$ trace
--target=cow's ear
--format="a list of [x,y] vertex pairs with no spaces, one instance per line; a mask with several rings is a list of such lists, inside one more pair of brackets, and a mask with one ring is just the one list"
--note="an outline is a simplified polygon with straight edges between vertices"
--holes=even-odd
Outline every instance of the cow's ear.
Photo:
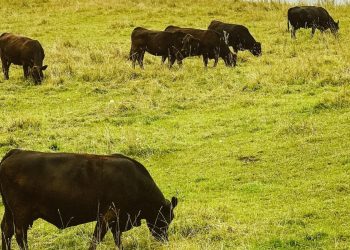
[[172,197],[171,200],[172,209],[173,208],[175,208],[176,207],[178,203],[178,199],[176,197]]
[[41,67],[41,70],[46,70],[46,69],[48,66],[49,65],[45,65]]
[[337,25],[339,25],[339,19],[337,22]]

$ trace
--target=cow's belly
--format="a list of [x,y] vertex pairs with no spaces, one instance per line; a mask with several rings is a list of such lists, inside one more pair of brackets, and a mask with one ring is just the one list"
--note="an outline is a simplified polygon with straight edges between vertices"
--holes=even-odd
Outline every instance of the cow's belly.
[[146,51],[151,54],[157,56],[161,56],[165,55],[164,56],[168,55],[168,49],[163,46],[151,45],[146,47]]
[[37,213],[34,217],[43,219],[61,229],[82,224],[90,222],[95,221],[98,216],[98,213],[101,213],[103,209],[98,207],[98,205],[94,206],[87,204],[81,204],[81,206],[77,206],[75,205],[69,206],[69,204],[65,204],[65,206],[49,206],[51,207],[45,206],[41,206],[33,213]]
[[23,65],[23,59],[20,52],[17,50],[12,48],[8,48],[4,50],[3,57],[7,59],[7,60],[13,64],[18,65]]
[[7,59],[10,63],[17,65],[23,65],[22,60],[20,58],[8,56]]
[[78,214],[70,213],[72,214],[61,212],[55,211],[47,211],[47,212],[40,215],[38,217],[52,224],[57,227],[57,228],[62,229],[73,226],[79,225],[90,222],[95,221],[96,221],[97,215],[93,216],[90,214]]
[[16,65],[22,66],[24,64],[20,61],[12,61],[11,63],[15,64]]
[[98,213],[103,213],[106,209],[107,205],[101,205],[97,194],[90,189],[86,188],[84,191],[80,192],[78,190],[67,192],[68,191],[60,192],[54,192],[49,187],[41,192],[27,192],[23,189],[18,187],[15,189],[6,189],[5,194],[9,207],[13,212],[15,217],[25,213],[25,215],[29,221],[33,221],[39,218],[43,219],[59,228],[64,228],[90,222],[96,220]]

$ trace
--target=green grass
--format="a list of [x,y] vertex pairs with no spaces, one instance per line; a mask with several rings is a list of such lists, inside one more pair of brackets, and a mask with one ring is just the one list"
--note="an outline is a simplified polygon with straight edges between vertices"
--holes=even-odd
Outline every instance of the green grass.
[[[11,66],[9,82],[0,77],[0,156],[15,147],[40,151],[81,152],[104,154],[120,152],[135,158],[145,165],[166,196],[178,195],[179,202],[171,228],[169,245],[161,245],[152,239],[145,225],[123,234],[123,242],[126,249],[348,249],[350,245],[350,181],[350,92],[349,88],[350,76],[350,6],[326,6],[335,20],[340,20],[340,36],[337,40],[329,33],[322,35],[318,32],[310,40],[310,30],[297,31],[297,40],[291,40],[287,28],[286,13],[289,5],[223,1],[161,1],[157,3],[147,0],[138,1],[108,0],[103,1],[3,0],[0,9],[0,29],[35,38],[41,41],[46,53],[45,63],[49,65],[44,83],[37,87],[30,81],[24,81],[21,67]],[[255,58],[248,52],[238,52],[238,65],[235,69],[225,67],[221,60],[217,68],[204,69],[200,58],[186,59],[181,70],[176,66],[170,70],[160,63],[160,57],[145,54],[145,70],[133,70],[128,58],[131,30],[137,26],[161,30],[171,24],[182,26],[206,28],[212,19],[245,24],[263,47],[263,57]],[[29,234],[29,246],[33,249],[87,249],[95,224],[83,225],[61,231],[40,220],[35,223]],[[114,247],[112,238],[109,234],[98,249],[110,249]]]

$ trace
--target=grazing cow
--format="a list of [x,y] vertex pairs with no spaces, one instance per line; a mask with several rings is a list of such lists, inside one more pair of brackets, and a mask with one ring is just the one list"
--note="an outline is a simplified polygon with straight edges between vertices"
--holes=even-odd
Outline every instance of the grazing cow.
[[155,31],[146,29],[144,28],[138,27],[133,30],[131,37],[131,45],[130,54],[129,58],[131,59],[133,64],[133,68],[135,68],[136,60],[142,69],[143,67],[143,60],[145,51],[146,51],[153,55],[160,56],[166,56],[170,58],[169,63],[169,69],[174,64],[175,60],[181,61],[184,57],[182,54],[194,42],[193,37],[182,32],[178,32],[174,33],[161,31]]
[[2,235],[2,249],[7,250],[11,249],[11,239],[14,233],[20,249],[27,249],[27,231],[36,219],[41,218],[61,229],[93,221],[97,221],[91,244],[89,249],[96,249],[97,244],[102,240],[110,228],[116,245],[121,249],[121,233],[141,225],[141,219],[145,219],[152,235],[159,241],[168,241],[168,227],[174,217],[173,209],[177,206],[177,198],[173,197],[170,201],[165,198],[144,166],[135,160],[119,154],[111,155],[95,155],[64,153],[46,153],[14,149],[7,153],[0,164],[0,181],[1,193],[5,210],[1,225]]
[[45,56],[44,51],[39,41],[28,38],[27,37],[19,36],[9,33],[3,33],[0,37],[0,55],[2,63],[2,67],[5,79],[8,80],[9,78],[9,68],[12,63],[16,65],[22,65],[25,79],[31,76],[36,84],[41,83],[43,79],[43,72],[47,67],[47,65],[43,66],[43,61]]
[[[195,38],[199,40],[199,47],[192,51],[187,53],[186,56],[191,56],[202,55],[203,57],[204,66],[207,67],[208,61],[210,59],[215,59],[214,68],[218,62],[218,58],[221,57],[224,61],[227,66],[236,66],[236,55],[231,52],[223,36],[219,33],[215,31],[211,30],[205,30],[189,28],[182,28],[175,26],[168,26],[164,31],[173,32],[178,32],[180,31],[191,35]],[[163,57],[162,60],[166,60],[166,57]]]
[[208,29],[217,31],[225,36],[228,41],[228,45],[232,47],[235,53],[238,53],[239,50],[243,51],[244,50],[248,50],[255,56],[259,56],[262,54],[261,47],[261,43],[256,41],[249,31],[245,26],[237,24],[233,24],[225,23],[219,21],[213,20],[208,27]]
[[291,37],[296,39],[295,32],[300,28],[312,28],[311,34],[312,38],[317,28],[322,32],[328,29],[330,29],[333,34],[336,35],[339,29],[339,21],[335,22],[334,20],[325,9],[321,7],[311,6],[297,6],[289,9],[288,12],[288,21],[287,23],[289,32],[289,23],[291,26]]

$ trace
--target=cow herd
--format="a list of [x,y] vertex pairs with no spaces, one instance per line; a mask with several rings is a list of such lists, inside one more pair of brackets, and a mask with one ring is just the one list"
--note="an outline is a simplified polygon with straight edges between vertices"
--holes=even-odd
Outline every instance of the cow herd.
[[[150,30],[140,27],[135,28],[131,35],[131,47],[129,57],[132,62],[133,69],[137,62],[142,69],[145,51],[153,55],[162,57],[162,64],[168,59],[168,65],[170,69],[175,61],[182,66],[182,60],[187,57],[194,56],[202,56],[204,65],[206,68],[209,59],[214,59],[214,67],[217,65],[219,57],[223,59],[226,66],[236,66],[237,54],[239,50],[249,50],[253,55],[258,56],[262,55],[261,43],[256,41],[245,26],[237,24],[231,24],[213,20],[209,25],[207,30],[203,30],[194,28],[185,28],[174,26],[169,26],[163,31]],[[289,30],[291,25],[291,37],[296,38],[296,30],[303,28],[312,28],[312,37],[318,28],[322,33],[329,28],[334,35],[339,31],[339,20],[337,23],[323,7],[307,6],[289,8],[287,25]],[[232,47],[235,54],[228,48]]]
[[[180,66],[185,58],[193,56],[202,56],[203,60],[204,66],[207,67],[209,59],[214,59],[214,67],[217,65],[219,58],[222,58],[226,66],[232,67],[236,65],[238,50],[249,50],[253,55],[258,56],[262,55],[261,43],[256,41],[245,26],[237,24],[231,24],[213,20],[209,25],[207,30],[192,28],[185,28],[174,26],[167,26],[164,31],[159,31],[151,30],[140,27],[135,28],[131,34],[131,46],[129,56],[134,69],[137,63],[143,69],[143,61],[145,52],[161,57],[162,64],[168,59],[168,65],[170,69],[176,61]],[[9,33],[3,33],[0,37],[0,55],[2,63],[2,67],[5,80],[9,79],[9,68],[11,64],[19,65],[23,66],[24,78],[27,79],[30,75],[36,84],[41,83],[43,79],[43,71],[48,67],[42,64],[45,56],[44,51],[39,41]],[[339,29],[339,21],[335,22],[334,20],[324,8],[313,6],[299,6],[288,9],[287,18],[288,31],[291,25],[291,37],[296,38],[296,30],[303,28],[312,28],[311,36],[313,36],[317,28],[322,32],[329,29],[336,35]],[[235,53],[231,52],[230,46]]]
[[[132,159],[119,154],[109,155],[98,155],[55,153],[44,153],[14,149],[7,153],[0,163],[0,189],[5,210],[1,225],[2,235],[2,250],[11,249],[11,239],[14,234],[20,249],[27,249],[27,231],[36,219],[41,218],[60,228],[64,228],[93,221],[97,221],[90,249],[95,249],[108,230],[112,231],[116,246],[121,247],[121,233],[141,224],[141,219],[145,219],[152,235],[159,240],[167,240],[169,224],[174,217],[173,209],[177,206],[177,198],[165,199],[163,195],[144,166]],[[142,67],[145,52],[161,57],[162,64],[167,60],[170,68],[176,61],[180,66],[185,58],[192,56],[201,56],[206,67],[209,59],[215,59],[214,67],[221,57],[227,66],[235,66],[238,50],[249,50],[254,56],[262,55],[261,44],[255,40],[246,27],[213,20],[209,25],[207,30],[169,26],[163,31],[154,31],[139,27],[132,30],[130,56],[134,68],[137,62]],[[43,48],[38,41],[8,33],[0,35],[0,55],[5,79],[9,79],[9,68],[11,64],[23,65],[24,77],[32,77],[37,84],[43,80],[43,72],[48,66],[42,64],[45,56]],[[312,36],[317,28],[322,31],[329,29],[335,35],[339,28],[339,21],[335,22],[324,8],[311,6],[289,8],[288,13],[288,30],[291,24],[291,36],[295,39],[295,31],[300,28],[312,28]],[[234,54],[229,48],[233,48]]]
[[162,64],[168,59],[168,65],[170,69],[176,60],[179,65],[182,65],[182,60],[187,57],[194,56],[202,56],[204,65],[206,68],[209,59],[214,59],[214,68],[217,64],[219,58],[222,58],[227,66],[231,67],[236,65],[237,55],[231,52],[230,45],[236,54],[240,50],[248,50],[257,56],[261,55],[261,44],[255,40],[246,27],[242,25],[224,23],[219,21],[213,20],[206,30],[191,28],[185,28],[174,26],[169,26],[163,31],[156,31],[138,27],[134,29],[131,35],[131,46],[129,58],[132,60],[132,64],[135,69],[136,61],[142,69],[145,51],[153,55],[162,57]]

